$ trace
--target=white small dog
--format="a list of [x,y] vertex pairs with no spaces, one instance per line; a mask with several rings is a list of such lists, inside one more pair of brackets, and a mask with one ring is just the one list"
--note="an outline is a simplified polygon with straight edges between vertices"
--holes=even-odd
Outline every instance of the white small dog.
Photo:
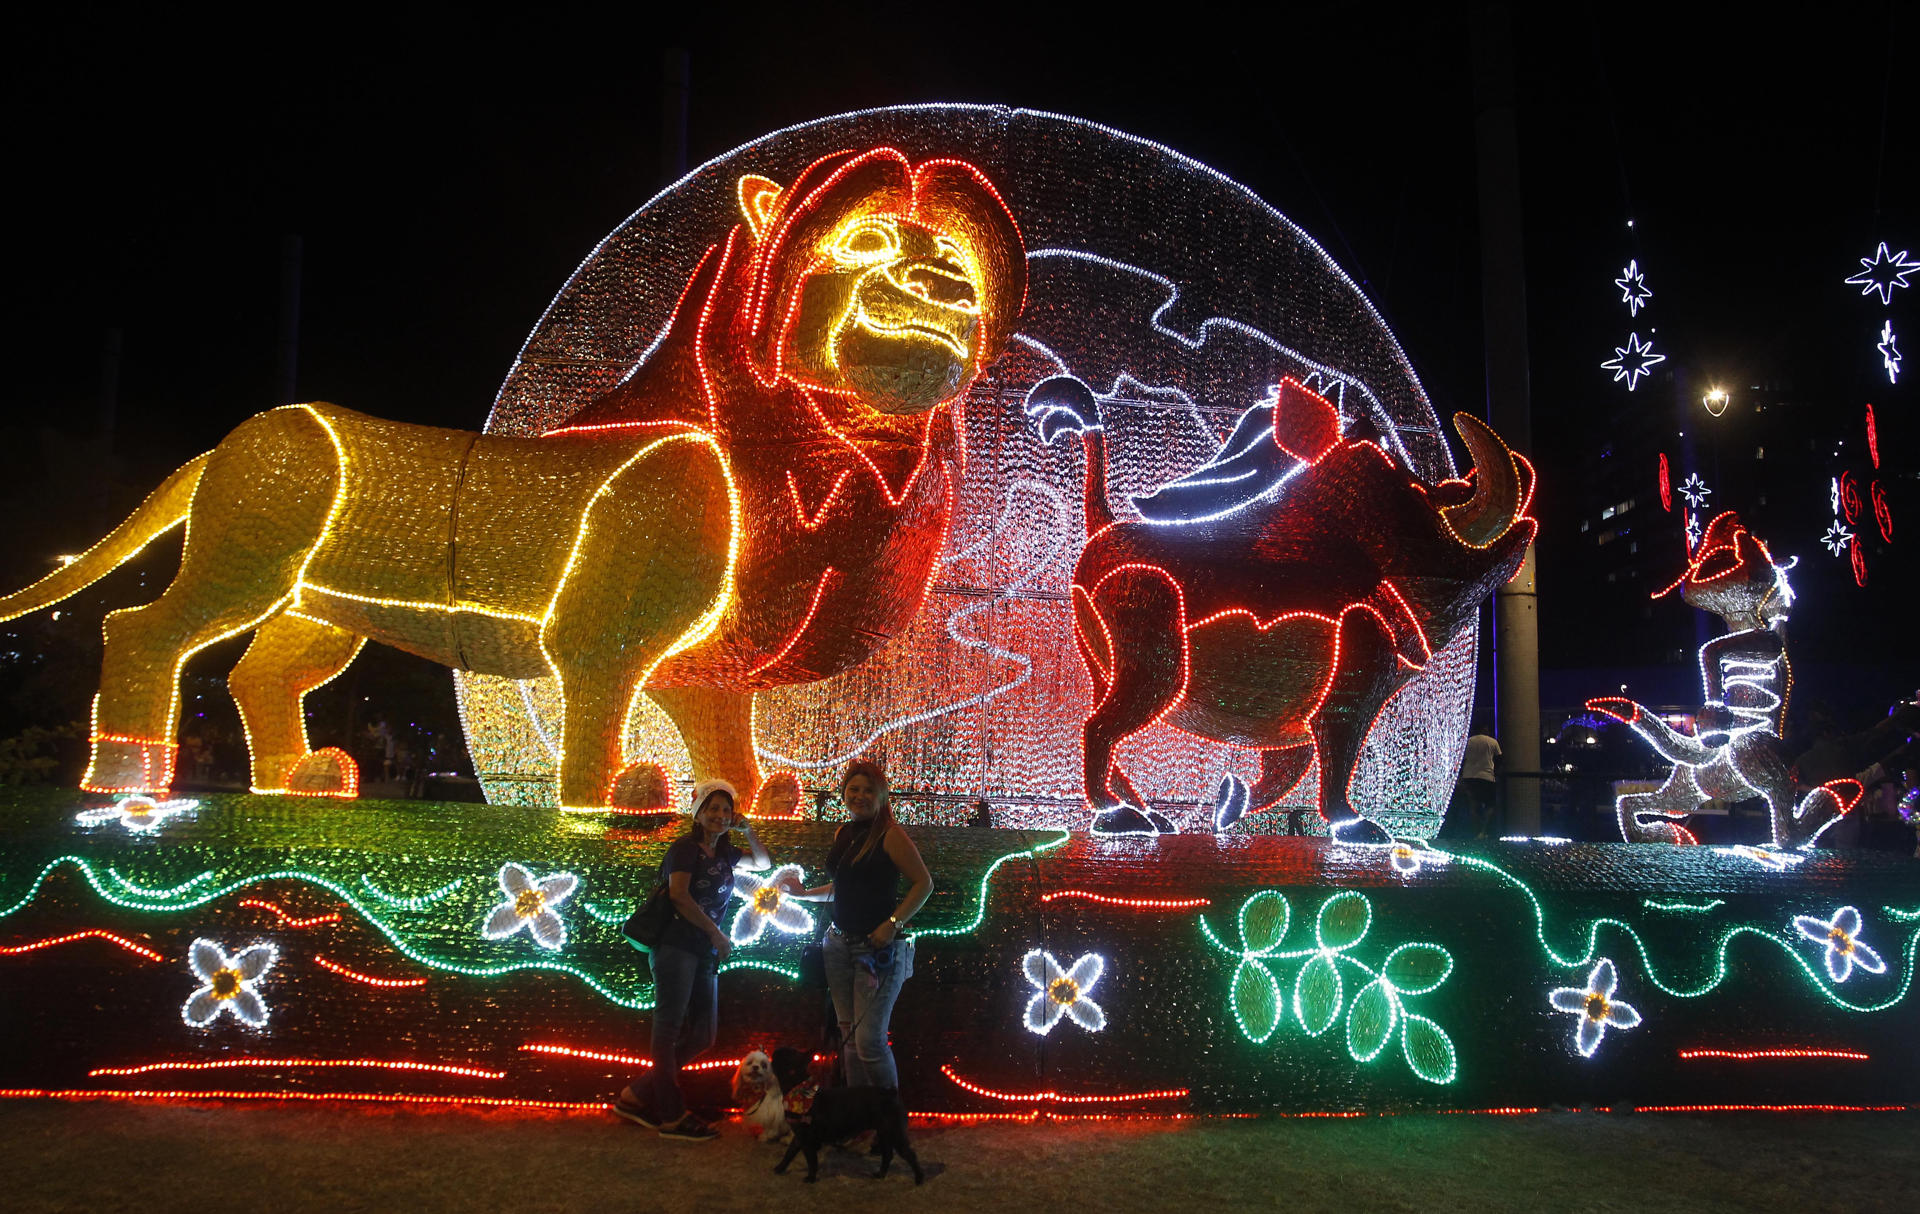
[[762,1141],[777,1143],[786,1141],[792,1136],[786,1120],[783,1091],[775,1075],[771,1059],[764,1051],[752,1050],[744,1056],[734,1076],[732,1090],[734,1101],[740,1107],[743,1123],[758,1127]]

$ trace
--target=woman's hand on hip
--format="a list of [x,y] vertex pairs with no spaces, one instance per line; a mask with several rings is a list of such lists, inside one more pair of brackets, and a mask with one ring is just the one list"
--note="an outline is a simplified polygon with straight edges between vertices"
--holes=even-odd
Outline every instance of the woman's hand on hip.
[[885,920],[869,933],[867,939],[876,948],[883,948],[894,940],[897,935],[897,929],[893,920]]

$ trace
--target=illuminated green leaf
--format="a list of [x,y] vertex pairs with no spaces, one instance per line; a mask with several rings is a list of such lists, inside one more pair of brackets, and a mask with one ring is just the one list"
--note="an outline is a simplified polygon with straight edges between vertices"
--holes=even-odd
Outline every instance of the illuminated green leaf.
[[1264,955],[1277,946],[1285,936],[1289,924],[1290,908],[1286,898],[1276,890],[1264,890],[1254,895],[1243,904],[1239,913],[1239,926],[1244,950],[1251,956]]
[[1294,1001],[1296,1014],[1305,1030],[1312,1036],[1320,1036],[1332,1025],[1338,1016],[1344,997],[1342,981],[1333,958],[1326,954],[1316,954],[1303,966],[1295,982]]
[[1394,998],[1383,980],[1376,978],[1360,990],[1355,997],[1347,1018],[1347,1042],[1349,1051],[1357,1062],[1370,1062],[1378,1055],[1389,1039],[1399,1014]]
[[1452,1083],[1457,1073],[1456,1056],[1453,1044],[1447,1034],[1432,1020],[1414,1013],[1406,1013],[1403,1035],[1403,1050],[1410,1066],[1422,1079],[1438,1084]]
[[1401,993],[1413,995],[1430,992],[1445,982],[1453,966],[1451,955],[1443,948],[1435,944],[1416,942],[1401,945],[1390,953],[1381,969],[1383,974]]
[[1357,944],[1366,934],[1370,926],[1371,910],[1369,900],[1359,892],[1345,891],[1328,899],[1320,908],[1316,930],[1319,946],[1328,951],[1338,952]]
[[1283,1005],[1277,981],[1261,961],[1243,958],[1236,971],[1232,983],[1232,999],[1236,1017],[1244,1034],[1255,1043],[1263,1043],[1271,1036],[1283,1018]]

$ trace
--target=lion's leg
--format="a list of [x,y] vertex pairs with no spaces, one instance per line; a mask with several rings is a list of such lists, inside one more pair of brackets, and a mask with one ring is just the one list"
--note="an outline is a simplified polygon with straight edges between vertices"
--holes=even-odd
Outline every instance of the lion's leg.
[[574,555],[541,634],[541,643],[561,682],[564,716],[559,795],[564,808],[595,808],[609,805],[612,781],[624,765],[624,736],[632,701],[656,666],[669,655],[696,644],[717,622],[730,597],[735,515],[728,469],[713,442],[703,436],[678,436],[653,443],[615,474],[593,498],[578,526]]
[[764,782],[756,754],[752,694],[707,687],[650,687],[646,693],[674,722],[689,753],[695,781],[722,778],[735,786],[742,811],[758,816],[790,817],[796,810],[799,792],[797,780],[785,771]]
[[1084,733],[1085,795],[1097,812],[1114,808],[1125,801],[1144,811],[1137,790],[1114,768],[1112,752],[1121,741],[1163,716],[1185,694],[1189,673],[1184,612],[1180,593],[1171,575],[1157,568],[1133,567],[1114,575],[1101,585],[1095,607],[1109,629],[1113,644],[1111,685],[1086,722]]
[[309,752],[302,705],[304,694],[340,674],[356,655],[366,639],[342,628],[285,610],[259,626],[245,654],[230,674],[227,682],[241,715],[251,751],[251,782],[255,791],[281,790],[349,794],[356,783],[350,770],[351,759],[333,758],[331,766],[339,769],[336,779],[311,787],[296,787],[288,782],[294,768]]
[[1314,748],[1309,742],[1287,748],[1262,750],[1261,755],[1261,773],[1258,781],[1250,792],[1247,813],[1256,813],[1273,805],[1298,785],[1313,762]]
[[94,714],[93,755],[83,787],[102,792],[164,792],[171,782],[178,710],[178,674],[186,659],[204,646],[253,627],[288,601],[307,558],[324,532],[341,474],[338,453],[325,426],[305,408],[287,408],[255,416],[236,428],[211,454],[194,495],[180,569],[165,593],[149,605],[110,613],[105,622],[102,678]]

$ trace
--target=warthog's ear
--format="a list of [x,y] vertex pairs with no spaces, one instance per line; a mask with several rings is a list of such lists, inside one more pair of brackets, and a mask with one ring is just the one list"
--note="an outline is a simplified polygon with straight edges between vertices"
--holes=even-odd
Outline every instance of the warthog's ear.
[[766,177],[749,173],[740,177],[736,185],[738,204],[742,217],[748,225],[756,245],[762,240],[773,218],[782,191],[778,183]]

